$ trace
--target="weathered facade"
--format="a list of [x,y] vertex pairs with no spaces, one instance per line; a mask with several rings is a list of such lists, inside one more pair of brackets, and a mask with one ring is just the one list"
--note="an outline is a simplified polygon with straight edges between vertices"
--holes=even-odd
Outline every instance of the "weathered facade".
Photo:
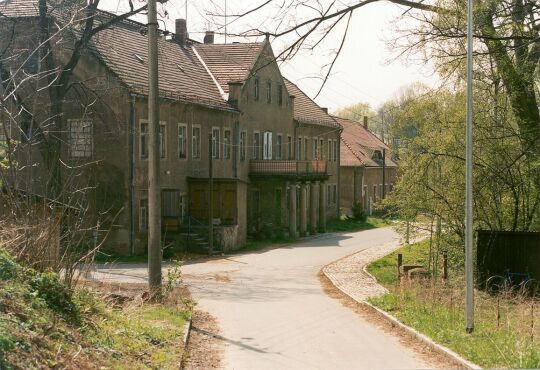
[[368,130],[368,122],[365,116],[363,124],[352,120],[335,117],[343,128],[341,139],[341,153],[340,186],[341,190],[340,202],[341,212],[345,214],[351,214],[353,205],[359,205],[369,215],[373,214],[375,203],[385,197],[392,189],[397,177],[397,165],[393,158],[389,147]]
[[[209,221],[215,225],[216,249],[234,249],[243,245],[248,234],[267,236],[284,233],[296,236],[324,230],[326,220],[338,215],[340,125],[294,85],[281,76],[269,42],[220,45],[210,43],[200,44],[188,39],[184,20],[178,20],[176,34],[159,39],[160,125],[160,179],[162,191],[162,224],[166,242],[173,243],[176,236],[195,230],[204,234]],[[67,165],[63,170],[66,174],[76,168],[78,181],[90,183],[95,191],[88,196],[94,216],[103,215],[105,210],[117,214],[107,233],[106,247],[120,253],[141,253],[145,250],[148,220],[147,185],[147,59],[147,41],[144,24],[125,20],[95,34],[70,77],[78,90],[67,95],[59,118],[63,140],[61,157]],[[37,0],[7,0],[1,10],[12,30],[23,28],[31,32],[14,32],[19,40],[36,42],[32,28],[37,29]],[[36,193],[44,192],[45,167],[39,153],[32,158],[36,164],[17,184]],[[62,66],[71,51],[70,38],[63,35],[53,49],[55,63]],[[209,162],[213,167],[213,215],[209,218]],[[25,100],[34,101],[43,97],[29,94]],[[108,19],[113,15],[99,11],[99,18]],[[48,119],[48,110],[43,108],[41,121]]]

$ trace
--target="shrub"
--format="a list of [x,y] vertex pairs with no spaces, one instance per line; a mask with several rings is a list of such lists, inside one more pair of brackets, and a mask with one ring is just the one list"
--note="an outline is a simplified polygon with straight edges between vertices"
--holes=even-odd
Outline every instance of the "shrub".
[[35,273],[29,282],[29,286],[37,293],[37,296],[45,301],[49,308],[64,315],[68,318],[79,320],[79,311],[78,306],[74,303],[71,290],[59,280],[57,274],[50,272],[45,273]]
[[357,221],[365,222],[367,219],[367,215],[361,206],[360,203],[356,203],[358,204],[353,205],[352,209],[353,219],[355,219]]
[[18,266],[16,263],[6,251],[0,249],[0,280],[8,280],[13,278],[17,275]]

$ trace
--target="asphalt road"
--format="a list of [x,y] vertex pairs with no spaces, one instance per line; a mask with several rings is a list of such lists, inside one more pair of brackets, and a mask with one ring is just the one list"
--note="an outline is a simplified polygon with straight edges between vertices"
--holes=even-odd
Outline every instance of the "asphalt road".
[[[264,252],[241,255],[200,263],[187,264],[183,268],[184,278],[198,304],[198,308],[208,312],[217,318],[221,331],[218,336],[224,343],[224,365],[226,369],[415,369],[432,367],[396,338],[366,320],[324,293],[317,275],[323,266],[337,259],[364,249],[398,244],[398,237],[391,229],[386,228],[341,235],[327,235],[287,247]],[[145,269],[111,271],[125,281],[144,279]]]

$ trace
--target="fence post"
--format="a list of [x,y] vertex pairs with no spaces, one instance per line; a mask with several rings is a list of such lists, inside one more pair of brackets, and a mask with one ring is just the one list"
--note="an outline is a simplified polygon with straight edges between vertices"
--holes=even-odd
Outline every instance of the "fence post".
[[398,274],[397,273],[398,279],[399,279],[401,275],[400,271],[403,263],[403,256],[400,252],[397,257],[397,260]]
[[446,281],[447,281],[448,277],[448,256],[447,251],[444,251],[443,254],[443,280]]

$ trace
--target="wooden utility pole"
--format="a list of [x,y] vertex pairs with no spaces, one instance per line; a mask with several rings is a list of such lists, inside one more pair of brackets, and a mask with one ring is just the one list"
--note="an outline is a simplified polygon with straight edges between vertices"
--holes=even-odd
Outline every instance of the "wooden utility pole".
[[208,224],[209,222],[208,231],[209,235],[208,238],[209,254],[212,255],[213,253],[213,143],[212,134],[209,134],[209,164],[208,162],[209,170],[209,190],[208,203],[209,201],[208,210]]
[[148,54],[149,72],[148,117],[148,131],[149,135],[148,148],[148,259],[149,285],[150,296],[157,300],[161,294],[161,261],[162,256],[161,247],[161,206],[159,176],[159,163],[160,159],[159,136],[159,110],[158,65],[157,34],[158,30],[156,6],[156,0],[148,0]]
[[382,183],[383,181],[382,188],[382,199],[385,199],[386,187],[385,188],[386,182],[386,149],[383,148],[383,152],[382,171]]

